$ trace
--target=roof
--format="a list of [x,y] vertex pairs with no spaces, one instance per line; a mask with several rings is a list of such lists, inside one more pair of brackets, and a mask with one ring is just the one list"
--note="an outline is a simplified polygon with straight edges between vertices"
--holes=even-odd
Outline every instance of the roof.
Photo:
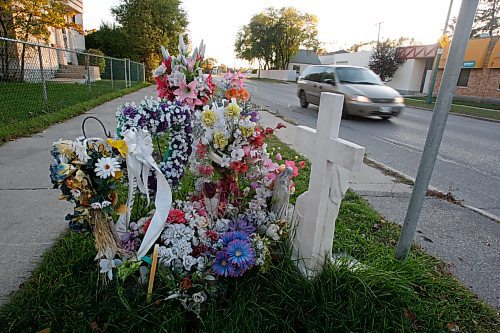
[[310,50],[299,49],[299,51],[290,59],[289,63],[294,63],[318,65],[321,64],[321,63],[318,56],[314,51]]
[[350,53],[350,52],[343,49],[342,49],[335,51],[326,53],[322,55],[333,55],[337,54]]

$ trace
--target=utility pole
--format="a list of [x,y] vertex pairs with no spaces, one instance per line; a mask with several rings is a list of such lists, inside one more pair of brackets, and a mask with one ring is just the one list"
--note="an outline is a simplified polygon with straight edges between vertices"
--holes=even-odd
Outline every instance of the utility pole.
[[[442,51],[443,53],[443,48],[439,47],[437,51],[437,57],[435,61],[435,65],[432,74],[432,78],[429,87],[427,97],[425,103],[428,104],[432,104],[432,100],[433,92],[437,75],[438,71],[439,64],[441,59]],[[445,23],[443,30],[443,36],[446,34],[448,26],[449,19],[452,7],[453,1],[454,0],[450,0],[450,3]]]
[[460,71],[463,64],[463,60],[465,52],[479,0],[462,0],[462,2],[447,62],[444,70],[441,87],[439,91],[420,164],[405,220],[397,246],[396,255],[397,259],[404,259],[407,255],[414,237],[420,214],[424,201],[443,135],[449,111],[453,98]]
[[378,25],[378,32],[377,41],[377,45],[379,44],[380,36],[381,23],[382,24],[385,22],[379,22],[374,25]]

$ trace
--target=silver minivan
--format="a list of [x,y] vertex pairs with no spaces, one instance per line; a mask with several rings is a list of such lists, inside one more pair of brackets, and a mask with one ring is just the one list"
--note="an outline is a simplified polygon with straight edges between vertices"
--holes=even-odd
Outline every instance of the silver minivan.
[[342,114],[343,118],[351,115],[368,116],[379,116],[384,119],[388,119],[394,116],[398,116],[405,107],[404,98],[395,90],[385,85],[375,73],[369,69],[363,67],[330,65],[314,65],[306,68],[297,81],[297,93],[302,107],[306,108],[309,103],[319,105],[321,92],[329,92],[338,93],[344,95],[344,105]]

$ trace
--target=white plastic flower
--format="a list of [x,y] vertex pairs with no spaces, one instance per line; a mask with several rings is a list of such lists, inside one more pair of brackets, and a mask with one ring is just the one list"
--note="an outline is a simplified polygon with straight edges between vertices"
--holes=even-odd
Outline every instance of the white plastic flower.
[[184,268],[188,271],[190,271],[192,267],[192,266],[197,264],[197,259],[189,255],[187,255],[183,257],[183,262]]
[[113,268],[115,268],[121,265],[122,261],[119,259],[114,259],[110,260],[105,258],[101,259],[99,263],[100,269],[100,273],[106,273],[110,281],[113,277]]
[[80,160],[85,163],[87,162],[89,158],[86,147],[81,143],[77,141],[73,143],[73,148],[79,160]]
[[96,175],[103,179],[105,179],[111,176],[115,177],[115,172],[120,170],[120,165],[118,161],[114,158],[108,157],[104,157],[98,159],[97,163],[95,163],[96,168],[94,170],[96,173]]

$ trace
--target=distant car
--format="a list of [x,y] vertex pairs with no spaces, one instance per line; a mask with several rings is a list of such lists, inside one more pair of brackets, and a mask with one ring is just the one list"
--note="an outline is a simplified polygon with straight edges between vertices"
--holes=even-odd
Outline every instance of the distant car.
[[395,90],[385,85],[375,73],[369,69],[363,67],[330,65],[314,65],[306,68],[297,81],[297,95],[299,98],[301,107],[306,108],[309,103],[319,105],[321,92],[331,92],[344,95],[344,105],[342,114],[343,118],[351,115],[368,116],[379,116],[384,119],[388,119],[394,116],[398,116],[405,107],[404,98]]

